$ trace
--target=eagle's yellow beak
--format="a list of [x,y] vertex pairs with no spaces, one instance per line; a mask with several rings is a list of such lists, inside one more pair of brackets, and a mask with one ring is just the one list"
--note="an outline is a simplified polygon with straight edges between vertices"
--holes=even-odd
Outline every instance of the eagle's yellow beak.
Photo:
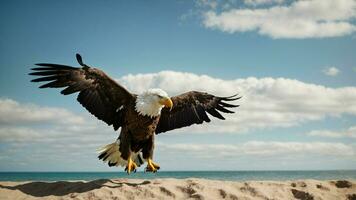
[[159,102],[160,104],[165,106],[166,107],[171,109],[169,110],[172,110],[173,104],[172,100],[168,97],[164,97],[166,98],[162,98]]

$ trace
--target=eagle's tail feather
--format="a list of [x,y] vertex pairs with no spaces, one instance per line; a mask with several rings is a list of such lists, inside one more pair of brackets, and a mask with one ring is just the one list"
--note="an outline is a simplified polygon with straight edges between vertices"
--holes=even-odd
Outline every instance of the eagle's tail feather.
[[[98,149],[99,157],[98,155],[99,160],[103,160],[104,162],[108,162],[108,164],[110,167],[115,166],[121,166],[123,167],[127,165],[127,160],[125,160],[121,157],[121,153],[119,149],[120,145],[120,140],[115,141],[117,142],[112,143]],[[143,164],[144,163],[144,159],[142,157],[141,152],[134,153],[134,151],[131,155],[132,160],[136,163],[137,166],[139,166]]]

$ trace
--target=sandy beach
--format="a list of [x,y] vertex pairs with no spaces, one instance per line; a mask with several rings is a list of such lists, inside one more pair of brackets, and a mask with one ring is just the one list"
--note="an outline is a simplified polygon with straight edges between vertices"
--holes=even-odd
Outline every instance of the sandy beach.
[[341,199],[356,200],[356,181],[336,180],[325,181],[313,180],[283,181],[254,181],[240,182],[224,181],[190,178],[192,179],[154,179],[150,180],[132,179],[102,179],[91,181],[67,181],[45,182],[0,182],[0,200],[31,199],[48,199],[52,200],[59,199],[76,199],[80,200],[109,199],[113,199],[118,200],[123,199],[221,199],[244,200],[288,199],[317,200],[336,200]]

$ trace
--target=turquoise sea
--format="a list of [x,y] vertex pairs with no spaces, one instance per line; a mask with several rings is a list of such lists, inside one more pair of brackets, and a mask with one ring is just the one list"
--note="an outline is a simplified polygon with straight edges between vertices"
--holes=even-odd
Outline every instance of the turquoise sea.
[[286,180],[309,179],[325,180],[348,179],[356,179],[356,170],[332,170],[330,171],[162,171],[154,174],[150,173],[139,172],[128,175],[123,172],[0,172],[0,181],[48,181],[71,180],[87,180],[104,179],[127,178],[141,179],[164,178],[176,178],[180,179],[189,178],[201,178],[223,180],[243,181],[256,180]]

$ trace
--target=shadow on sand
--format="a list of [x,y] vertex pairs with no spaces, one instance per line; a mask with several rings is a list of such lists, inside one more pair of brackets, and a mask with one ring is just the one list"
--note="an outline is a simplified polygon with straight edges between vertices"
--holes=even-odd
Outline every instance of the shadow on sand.
[[150,184],[150,181],[144,181],[140,183],[132,183],[124,182],[119,180],[99,179],[100,180],[89,181],[91,182],[75,181],[68,181],[46,182],[32,182],[14,186],[8,186],[0,185],[0,188],[5,189],[14,190],[18,190],[26,194],[36,197],[44,197],[52,195],[57,196],[61,196],[66,195],[72,193],[82,193],[86,192],[103,187],[114,188],[122,187],[124,185],[134,187],[142,185]]

